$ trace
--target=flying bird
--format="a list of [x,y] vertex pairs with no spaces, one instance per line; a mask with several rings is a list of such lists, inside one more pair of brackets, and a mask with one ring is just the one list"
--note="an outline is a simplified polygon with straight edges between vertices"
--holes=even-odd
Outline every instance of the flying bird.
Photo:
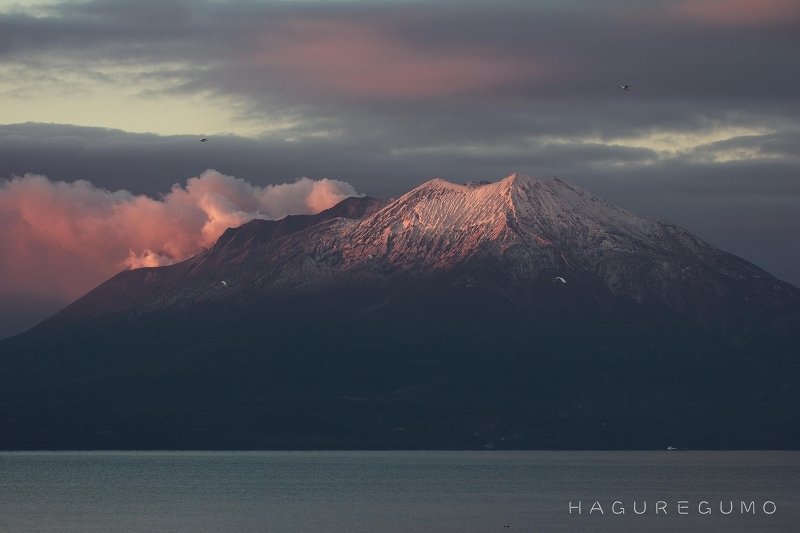
[[620,88],[625,91],[630,91],[630,86],[628,85],[621,85]]
[[559,281],[564,284],[568,283],[567,282],[564,278],[560,277],[556,277],[551,281],[554,282]]
[[199,142],[207,142],[208,139],[206,138],[203,138],[199,139]]
[[224,281],[221,281],[221,283],[224,287],[228,287],[230,286],[230,282],[226,281],[222,280]]

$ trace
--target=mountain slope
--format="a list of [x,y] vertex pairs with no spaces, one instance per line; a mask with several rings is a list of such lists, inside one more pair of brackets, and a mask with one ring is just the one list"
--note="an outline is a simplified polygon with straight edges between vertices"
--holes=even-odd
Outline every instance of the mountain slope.
[[197,257],[174,265],[123,271],[85,295],[36,327],[36,331],[89,319],[105,313],[120,312],[158,297],[172,284],[181,280],[194,271],[200,258],[209,261],[229,255],[230,251],[265,245],[284,237],[332,219],[343,217],[360,218],[373,213],[387,204],[391,200],[366,197],[349,197],[336,205],[315,215],[290,215],[276,221],[256,219],[242,226],[226,230],[211,249]]
[[567,281],[561,291],[578,299],[577,304],[591,306],[598,299],[617,299],[650,309],[668,311],[702,326],[732,331],[744,328],[765,327],[791,319],[800,304],[800,291],[747,262],[720,250],[672,224],[633,215],[557,179],[546,181],[514,174],[497,183],[476,187],[461,186],[433,179],[385,206],[371,200],[370,209],[358,211],[359,217],[335,218],[342,203],[320,217],[288,217],[279,222],[256,221],[226,232],[211,249],[186,262],[171,267],[124,272],[97,289],[98,296],[90,295],[56,315],[61,320],[92,304],[92,313],[119,312],[139,306],[146,312],[287,291],[320,291],[351,286],[374,287],[418,282],[438,276],[449,276],[449,281],[492,289],[518,302],[535,303],[557,276]]
[[800,339],[800,290],[666,222],[635,216],[564,182],[513,175],[497,183],[466,187],[435,179],[392,201],[352,198],[319,215],[253,222],[227,231],[212,248],[179,265],[122,272],[30,332],[0,343],[0,448],[112,448],[657,448],[675,445],[704,448],[800,448],[800,367],[795,350]]

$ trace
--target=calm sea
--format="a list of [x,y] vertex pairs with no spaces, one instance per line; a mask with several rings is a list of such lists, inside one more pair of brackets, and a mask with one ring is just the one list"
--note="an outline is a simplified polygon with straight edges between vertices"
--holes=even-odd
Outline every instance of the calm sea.
[[150,533],[257,532],[305,533],[328,532],[564,532],[571,531],[800,532],[800,452],[486,452],[0,452],[0,529],[3,533],[48,532],[146,532]]

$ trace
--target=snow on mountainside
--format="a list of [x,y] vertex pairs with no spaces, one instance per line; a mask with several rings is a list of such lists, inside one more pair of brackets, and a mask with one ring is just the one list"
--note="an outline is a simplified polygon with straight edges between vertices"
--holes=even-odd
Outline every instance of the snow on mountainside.
[[644,218],[610,205],[563,181],[512,175],[499,182],[464,186],[433,179],[393,201],[353,197],[317,215],[300,215],[274,221],[257,220],[226,231],[212,248],[180,264],[121,272],[42,324],[0,344],[0,449],[393,449],[665,449],[668,445],[699,449],[800,449],[800,359],[800,290],[666,222]]
[[[466,187],[435,178],[386,205],[373,204],[371,209],[337,218],[323,217],[316,223],[294,220],[295,229],[276,231],[276,222],[255,221],[227,231],[213,248],[177,266],[124,272],[72,305],[92,310],[87,315],[136,309],[137,313],[293,291],[307,292],[413,283],[434,279],[497,291],[519,301],[535,302],[557,276],[566,280],[563,289],[579,302],[608,298],[669,309],[703,325],[726,325],[737,316],[753,315],[759,309],[773,309],[767,315],[798,314],[800,291],[747,262],[718,249],[673,224],[641,217],[606,203],[584,191],[555,178],[547,181],[515,173],[499,182]],[[66,318],[71,312],[69,307],[59,314]]]

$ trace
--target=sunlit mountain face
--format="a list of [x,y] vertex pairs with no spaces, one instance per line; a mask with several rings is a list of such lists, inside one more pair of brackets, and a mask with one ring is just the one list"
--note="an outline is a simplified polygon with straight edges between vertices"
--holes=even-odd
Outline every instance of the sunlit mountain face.
[[800,443],[797,345],[800,340],[800,290],[668,222],[644,218],[610,205],[569,183],[514,174],[501,181],[458,184],[433,179],[395,200],[352,197],[319,214],[290,216],[278,221],[256,220],[226,231],[212,247],[181,264],[124,271],[27,333],[1,342],[0,446],[7,448],[494,448],[796,448]]

